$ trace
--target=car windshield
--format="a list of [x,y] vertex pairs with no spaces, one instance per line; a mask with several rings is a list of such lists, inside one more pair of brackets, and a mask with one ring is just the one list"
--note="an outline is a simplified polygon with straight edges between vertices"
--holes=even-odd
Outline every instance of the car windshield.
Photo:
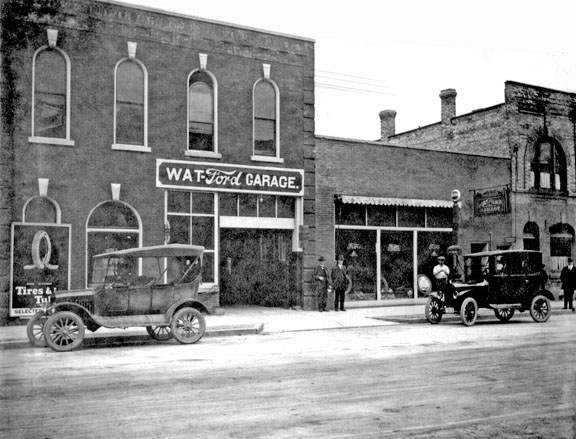
[[164,284],[171,284],[192,282],[200,272],[200,262],[199,258],[187,256],[163,257],[144,257],[138,258],[128,255],[124,256],[94,259],[92,275],[92,284],[112,283],[128,285],[145,285],[149,283]]

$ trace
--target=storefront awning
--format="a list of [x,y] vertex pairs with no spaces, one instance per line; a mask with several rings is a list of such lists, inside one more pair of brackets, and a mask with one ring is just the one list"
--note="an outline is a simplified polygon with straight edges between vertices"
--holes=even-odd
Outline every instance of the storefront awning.
[[376,197],[356,196],[342,195],[338,197],[342,203],[349,204],[360,204],[371,205],[392,206],[421,207],[446,208],[453,208],[453,202],[446,200],[430,200],[398,198]]

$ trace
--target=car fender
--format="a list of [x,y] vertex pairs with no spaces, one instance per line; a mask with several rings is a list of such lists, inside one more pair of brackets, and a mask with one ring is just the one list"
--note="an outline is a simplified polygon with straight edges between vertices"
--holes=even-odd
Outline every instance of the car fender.
[[439,299],[439,300],[443,300],[443,294],[441,292],[437,291],[431,291],[428,295],[428,297],[433,297]]
[[552,301],[555,301],[555,296],[550,291],[545,289],[542,289],[535,293],[533,297],[534,297],[537,295],[542,295]]
[[197,300],[193,299],[183,299],[176,302],[169,307],[165,314],[168,321],[172,319],[173,314],[180,309],[184,307],[190,307],[194,308],[203,313],[207,314],[209,313],[207,307],[201,302]]
[[80,316],[86,325],[90,325],[94,320],[91,312],[83,306],[73,302],[60,302],[51,306],[45,311],[47,315],[52,315],[58,312],[65,311],[72,312]]

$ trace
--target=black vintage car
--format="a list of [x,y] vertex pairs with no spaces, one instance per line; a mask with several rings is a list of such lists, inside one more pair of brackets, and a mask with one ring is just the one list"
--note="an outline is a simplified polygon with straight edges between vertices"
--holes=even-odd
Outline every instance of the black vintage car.
[[464,280],[453,279],[440,291],[431,292],[425,307],[425,314],[428,321],[433,324],[439,323],[449,307],[459,314],[463,325],[472,326],[476,321],[479,308],[493,309],[496,316],[502,322],[510,321],[516,311],[522,312],[528,310],[535,322],[547,322],[551,313],[551,302],[554,298],[553,294],[544,288],[541,275],[542,255],[540,251],[518,250],[498,250],[470,254],[464,256]]
[[112,328],[145,327],[150,337],[162,341],[174,337],[179,343],[189,344],[197,342],[204,334],[206,325],[203,314],[208,312],[206,306],[198,300],[198,292],[201,281],[201,264],[204,247],[180,244],[170,244],[114,251],[94,256],[90,288],[55,292],[55,297],[45,310],[38,312],[27,324],[27,335],[33,346],[48,346],[57,351],[68,351],[76,348],[82,344],[86,329],[93,332],[102,327]]

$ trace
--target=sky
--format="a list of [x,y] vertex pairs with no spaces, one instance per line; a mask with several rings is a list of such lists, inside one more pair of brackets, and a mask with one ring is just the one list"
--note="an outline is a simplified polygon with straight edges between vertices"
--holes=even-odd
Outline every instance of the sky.
[[252,0],[116,0],[120,3],[127,3],[311,39],[315,40],[316,135],[365,140],[380,139],[380,110],[396,110],[396,133],[403,132],[440,121],[440,91],[449,88],[456,89],[456,115],[462,115],[478,109],[504,103],[504,82],[510,80],[565,91],[576,92],[576,47],[574,35],[576,4],[573,0],[364,0],[346,1],[292,0],[288,1]]

